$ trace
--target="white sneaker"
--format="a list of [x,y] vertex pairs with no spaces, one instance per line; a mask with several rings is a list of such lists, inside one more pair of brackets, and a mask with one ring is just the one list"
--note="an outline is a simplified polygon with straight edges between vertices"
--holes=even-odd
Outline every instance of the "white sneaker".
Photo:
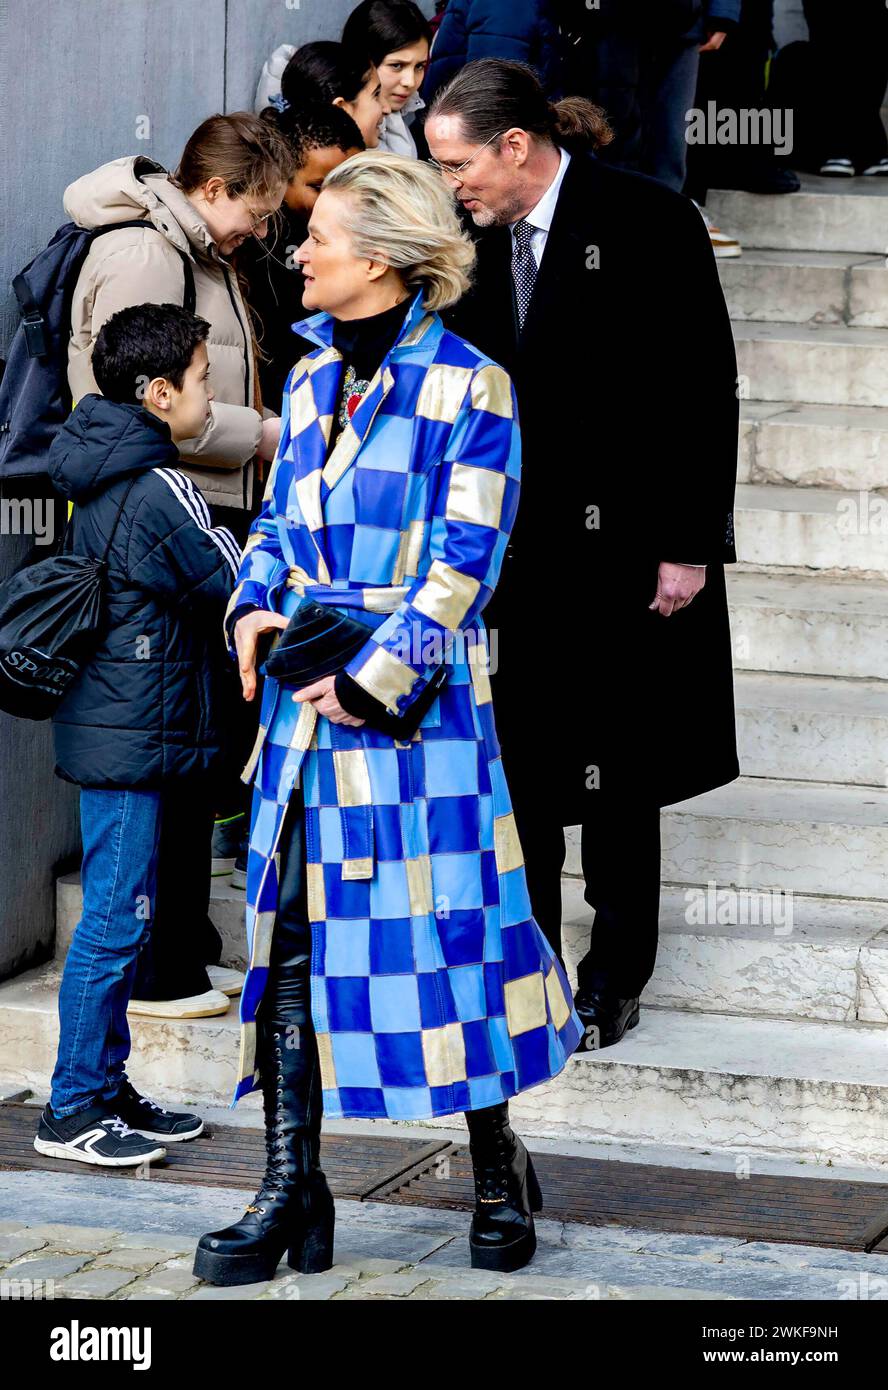
[[833,177],[855,177],[855,168],[851,160],[843,158],[830,158],[825,161],[819,171],[822,176]]
[[229,997],[235,997],[241,993],[245,982],[245,975],[241,971],[231,968],[210,965],[206,967],[213,991],[218,991]]
[[888,158],[884,158],[866,168],[862,171],[864,177],[872,177],[877,176],[888,177]]
[[722,231],[712,220],[701,206],[695,203],[707,227],[714,255],[718,259],[734,258],[742,255],[742,247],[737,239]]
[[228,995],[214,988],[198,995],[170,1000],[145,1000],[131,999],[127,1008],[128,1015],[134,1015],[163,1018],[182,1019],[218,1016],[228,1012],[230,1001]]

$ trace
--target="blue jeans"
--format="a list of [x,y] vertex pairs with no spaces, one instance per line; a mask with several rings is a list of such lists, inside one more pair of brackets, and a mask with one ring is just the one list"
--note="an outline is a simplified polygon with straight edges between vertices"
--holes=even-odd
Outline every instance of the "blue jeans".
[[132,991],[138,953],[149,932],[155,886],[160,824],[161,793],[152,791],[81,789],[80,808],[83,849],[83,914],[71,941],[59,993],[60,1036],[56,1064],[52,1079],[50,1103],[56,1117],[69,1116],[99,1101],[113,1098],[125,1078],[125,1064],[131,1048],[126,1010]]

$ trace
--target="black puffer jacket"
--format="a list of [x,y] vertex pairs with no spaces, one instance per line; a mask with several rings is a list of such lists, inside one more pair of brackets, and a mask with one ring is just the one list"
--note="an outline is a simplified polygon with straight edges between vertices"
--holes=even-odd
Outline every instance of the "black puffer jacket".
[[228,530],[211,527],[208,507],[194,482],[177,468],[178,454],[167,426],[140,406],[116,404],[92,393],[83,398],[52,445],[48,469],[55,489],[73,501],[73,551],[100,557],[124,495],[131,483],[109,557],[105,632],[96,652],[66,696],[54,720],[57,774],[88,788],[156,788],[167,781],[206,772],[219,758],[224,732],[219,726],[219,683],[229,677],[221,621],[237,569],[239,550]]

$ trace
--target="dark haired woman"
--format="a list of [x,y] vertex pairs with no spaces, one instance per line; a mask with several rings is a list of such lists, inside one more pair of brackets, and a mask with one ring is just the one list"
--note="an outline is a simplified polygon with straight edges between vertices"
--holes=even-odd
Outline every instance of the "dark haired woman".
[[365,148],[359,128],[345,110],[333,104],[316,104],[309,107],[289,108],[282,113],[268,107],[262,118],[274,121],[291,146],[296,167],[285,191],[283,205],[266,238],[245,243],[237,255],[238,267],[247,280],[249,305],[254,318],[259,349],[259,371],[264,399],[279,409],[286,379],[295,362],[312,347],[293,333],[292,324],[302,318],[303,279],[295,251],[306,240],[308,220],[325,176],[351,155]]
[[[198,437],[181,445],[181,462],[216,509],[213,521],[230,527],[241,543],[245,538],[252,498],[254,458],[272,460],[279,435],[278,401],[273,412],[262,409],[250,319],[231,256],[247,239],[265,237],[270,219],[279,207],[294,165],[291,149],[276,127],[248,113],[209,116],[192,134],[173,175],[145,156],[119,158],[74,181],[63,195],[66,212],[79,225],[91,229],[127,224],[95,238],[80,271],[72,298],[67,374],[74,402],[98,388],[90,365],[95,342],[102,325],[119,309],[143,303],[184,303],[189,283],[193,282],[195,312],[209,323],[207,347],[215,396],[211,417]],[[153,931],[141,958],[130,1011],[169,1017],[189,1017],[224,1013],[242,978],[235,972],[207,972],[206,961],[218,957],[220,942],[208,920],[213,812],[229,808],[183,797],[180,793],[165,806]],[[241,735],[249,748],[250,732]]]
[[296,49],[289,45],[281,45],[265,66],[258,86],[254,109],[260,111],[270,105],[283,112],[289,108],[298,112],[305,106],[327,102],[340,107],[352,118],[359,129],[366,148],[375,148],[379,145],[382,121],[387,109],[383,98],[379,75],[366,53],[346,50],[342,44],[332,41],[317,41]]
[[383,99],[387,108],[380,136],[380,148],[409,157],[417,157],[417,147],[409,126],[413,116],[425,106],[419,91],[427,70],[432,36],[430,25],[413,0],[361,0],[346,21],[342,34],[342,44],[353,51],[366,52],[375,66],[381,81]]

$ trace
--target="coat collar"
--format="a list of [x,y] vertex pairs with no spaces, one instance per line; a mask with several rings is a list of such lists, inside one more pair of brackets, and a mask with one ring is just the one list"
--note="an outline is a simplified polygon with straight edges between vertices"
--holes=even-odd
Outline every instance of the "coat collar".
[[[292,325],[293,332],[322,348],[331,348],[333,343],[334,316],[322,311]],[[397,338],[387,357],[414,346],[421,335],[414,336],[414,332],[423,325],[423,320],[432,318],[423,307],[422,302],[423,290],[415,294]]]

